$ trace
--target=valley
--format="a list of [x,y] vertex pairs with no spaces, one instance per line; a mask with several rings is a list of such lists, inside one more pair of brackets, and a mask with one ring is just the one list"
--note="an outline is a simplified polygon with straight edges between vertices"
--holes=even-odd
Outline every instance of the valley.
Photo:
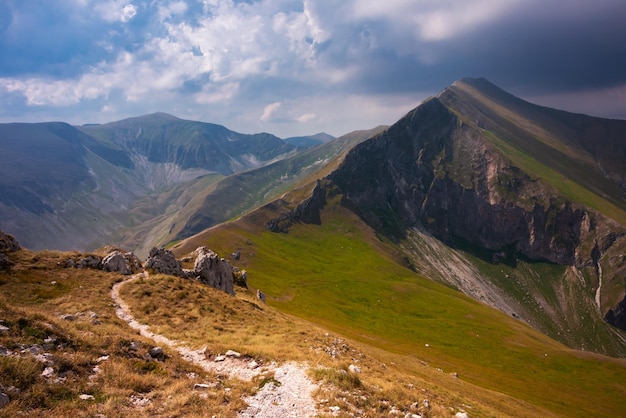
[[[81,409],[79,394],[93,395],[87,414],[152,416],[172,414],[178,407],[185,416],[249,416],[255,395],[271,397],[295,364],[313,387],[306,416],[613,416],[625,410],[626,331],[605,322],[606,314],[623,315],[617,305],[626,297],[626,121],[598,119],[537,106],[510,95],[484,79],[462,79],[426,101],[392,125],[353,132],[335,139],[321,134],[282,140],[269,134],[242,135],[218,125],[189,121],[159,113],[102,125],[77,127],[61,124],[0,124],[0,144],[10,157],[0,171],[0,230],[13,234],[27,250],[4,251],[8,267],[0,275],[0,319],[9,333],[0,334],[0,345],[16,355],[0,357],[3,374],[11,372],[11,382],[0,385],[20,389],[2,415],[27,410],[55,417]],[[247,274],[247,283],[231,296],[193,280],[148,271],[127,282],[119,273],[64,267],[66,258],[103,253],[106,244],[133,251],[144,261],[152,247],[167,247],[190,270],[197,247],[209,248]],[[50,333],[61,337],[72,350],[55,347],[51,355],[66,362],[68,384],[56,393],[41,375],[44,367],[28,356],[29,343],[42,345]],[[231,349],[260,366],[248,380],[215,368],[214,359]],[[143,346],[164,345],[166,360],[152,361],[128,350],[131,340]],[[96,312],[101,324],[60,320],[60,314]],[[91,372],[100,356],[111,356],[100,378]],[[140,336],[127,325],[131,317],[145,329]],[[194,384],[209,383],[209,392],[193,391]],[[28,362],[28,380],[17,369]],[[39,392],[51,402],[36,406]],[[271,416],[270,409],[258,409],[255,416]],[[139,393],[145,406],[128,401]],[[255,297],[260,290],[267,304]]]

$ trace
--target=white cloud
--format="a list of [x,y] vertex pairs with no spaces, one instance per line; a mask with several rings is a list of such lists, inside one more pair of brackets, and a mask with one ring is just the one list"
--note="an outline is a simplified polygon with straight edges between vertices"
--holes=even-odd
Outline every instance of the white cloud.
[[120,20],[123,22],[127,22],[131,20],[137,13],[137,7],[132,4],[126,4],[122,9],[120,16]]
[[437,41],[451,38],[484,24],[492,21],[504,14],[513,12],[521,0],[475,0],[471,1],[445,0],[424,0],[419,2],[411,0],[388,0],[384,2],[367,0],[354,0],[353,5],[353,14],[358,19],[377,19],[389,21],[400,31],[414,33],[417,39],[425,41]]
[[97,3],[94,7],[94,12],[105,21],[110,22],[121,22],[126,23],[136,16],[138,9],[134,4],[126,2],[128,0],[109,0]]
[[308,113],[301,115],[295,119],[297,120],[297,121],[301,123],[306,123],[316,118],[316,114],[314,113]]
[[205,85],[200,93],[195,94],[195,102],[201,104],[211,104],[220,103],[231,100],[238,92],[240,88],[239,83],[233,82],[220,85]]
[[280,108],[281,104],[280,102],[274,102],[274,103],[267,105],[264,109],[263,113],[258,120],[263,121],[267,121],[272,115],[272,114]]

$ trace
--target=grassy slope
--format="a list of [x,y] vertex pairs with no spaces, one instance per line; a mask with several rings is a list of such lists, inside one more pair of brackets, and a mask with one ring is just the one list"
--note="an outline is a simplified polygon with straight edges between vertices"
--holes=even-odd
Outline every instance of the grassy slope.
[[[445,96],[445,101],[465,114],[479,114],[488,121],[483,131],[486,137],[505,155],[516,165],[528,173],[545,181],[566,197],[601,212],[626,226],[626,197],[616,184],[606,178],[598,167],[594,156],[572,141],[573,135],[559,118],[551,115],[560,113],[551,109],[544,109],[515,98],[500,99],[504,104],[499,103],[498,97],[490,97],[470,85],[459,81]],[[475,121],[464,120],[470,123]]]
[[437,284],[406,269],[385,255],[390,253],[354,215],[337,205],[329,205],[323,210],[321,226],[297,224],[288,235],[261,231],[242,221],[211,229],[190,241],[181,243],[177,251],[183,253],[200,244],[208,245],[224,254],[242,247],[242,263],[249,272],[252,285],[265,291],[270,297],[270,303],[284,311],[302,317],[390,353],[403,355],[407,370],[422,360],[447,372],[458,372],[463,380],[490,390],[498,391],[561,415],[572,416],[610,416],[626,409],[624,362],[570,350],[516,320],[476,302],[453,290]]
[[[123,277],[119,275],[100,271],[58,268],[57,263],[67,258],[70,254],[54,252],[34,253],[26,250],[8,255],[16,265],[11,273],[0,272],[0,320],[10,330],[0,334],[0,345],[19,355],[0,356],[0,385],[6,390],[11,386],[18,387],[19,393],[9,391],[11,402],[0,410],[0,418],[27,415],[41,417],[92,417],[98,415],[117,417],[131,416],[138,417],[170,416],[203,417],[215,415],[233,416],[245,406],[240,396],[251,394],[258,384],[235,381],[206,372],[184,361],[174,352],[165,348],[167,358],[162,362],[149,361],[144,357],[154,342],[139,335],[123,321],[117,318],[110,296],[111,286]],[[55,384],[41,375],[47,364],[26,353],[20,353],[22,347],[29,347],[37,345],[52,356],[53,378],[66,378]],[[219,386],[203,399],[201,392],[192,390],[194,383],[220,382]],[[75,321],[60,320],[62,314],[75,314]],[[46,347],[46,339],[51,336],[57,339],[51,347]],[[94,396],[94,400],[80,400],[81,393]],[[131,341],[138,342],[139,348],[135,351],[130,348]],[[96,366],[101,370],[97,375],[93,370]],[[145,402],[142,407],[132,400]],[[97,360],[102,356],[109,356],[103,360]]]

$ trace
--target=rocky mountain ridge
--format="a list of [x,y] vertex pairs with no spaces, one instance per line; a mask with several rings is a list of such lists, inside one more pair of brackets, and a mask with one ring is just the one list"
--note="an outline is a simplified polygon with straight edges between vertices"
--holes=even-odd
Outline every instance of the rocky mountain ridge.
[[[436,97],[430,98],[384,132],[354,147],[336,170],[314,188],[311,197],[293,209],[268,223],[268,230],[287,232],[293,222],[311,223],[311,213],[319,212],[331,195],[342,195],[342,204],[354,211],[368,224],[403,250],[414,269],[526,321],[554,338],[576,348],[592,347],[610,352],[624,352],[623,336],[606,326],[603,320],[606,313],[625,296],[626,270],[622,255],[626,247],[626,195],[621,189],[621,177],[626,168],[623,164],[602,164],[614,159],[602,144],[610,144],[615,155],[625,150],[626,122],[597,120],[585,116],[579,126],[587,126],[579,136],[569,136],[570,130],[562,130],[563,121],[577,120],[576,115],[541,108],[513,97],[484,80],[461,80]],[[584,144],[592,130],[597,136],[596,145]],[[573,326],[590,329],[577,337],[570,330]],[[611,126],[610,132],[590,128],[596,126]],[[618,132],[625,133],[620,144]]]

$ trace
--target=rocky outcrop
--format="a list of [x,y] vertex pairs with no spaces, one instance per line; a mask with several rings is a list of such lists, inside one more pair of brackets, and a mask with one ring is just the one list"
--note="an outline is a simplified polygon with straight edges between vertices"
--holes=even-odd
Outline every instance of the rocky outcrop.
[[312,192],[311,196],[300,203],[292,210],[281,214],[279,217],[271,219],[266,223],[266,229],[275,232],[287,233],[292,225],[297,222],[320,225],[321,223],[320,212],[326,204],[326,196],[327,192],[330,188],[328,181],[318,180],[315,187]]
[[494,253],[508,253],[525,258],[581,267],[593,265],[593,242],[603,240],[599,233],[603,225],[612,222],[602,215],[559,195],[554,188],[517,167],[501,151],[481,128],[469,123],[447,107],[454,100],[448,96],[446,103],[440,98],[430,99],[378,137],[356,146],[346,157],[342,165],[328,177],[344,193],[346,205],[353,209],[370,225],[392,238],[403,239],[406,229],[420,224],[440,240],[453,245],[473,246]]
[[101,262],[102,270],[109,272],[116,272],[125,275],[129,275],[138,272],[141,268],[141,264],[138,258],[131,252],[124,253],[124,252],[118,250],[113,251],[103,258]]
[[188,276],[183,271],[181,263],[170,250],[155,247],[151,249],[147,260],[144,267],[158,273],[182,277]]
[[150,252],[149,257],[145,264],[145,269],[151,269],[158,273],[172,275],[184,278],[194,279],[217,289],[222,290],[234,296],[234,288],[235,280],[237,280],[239,285],[247,286],[247,274],[245,270],[240,271],[232,266],[228,261],[221,257],[211,250],[204,247],[199,247],[193,253],[196,257],[193,270],[182,269],[182,264],[171,251],[161,248],[153,248]]
[[74,258],[69,258],[62,263],[65,268],[75,268],[84,269],[88,268],[93,269],[101,269],[101,264],[102,258],[96,255],[91,254],[82,257]]
[[21,248],[19,244],[15,238],[11,235],[0,231],[0,253],[3,253],[19,251]]
[[606,322],[614,326],[623,330],[626,330],[626,297],[614,307],[608,311],[604,318]]
[[234,296],[234,287],[233,267],[229,262],[212,251],[204,247],[200,247],[196,251],[198,255],[195,261],[193,270],[197,280],[213,287],[224,291]]

